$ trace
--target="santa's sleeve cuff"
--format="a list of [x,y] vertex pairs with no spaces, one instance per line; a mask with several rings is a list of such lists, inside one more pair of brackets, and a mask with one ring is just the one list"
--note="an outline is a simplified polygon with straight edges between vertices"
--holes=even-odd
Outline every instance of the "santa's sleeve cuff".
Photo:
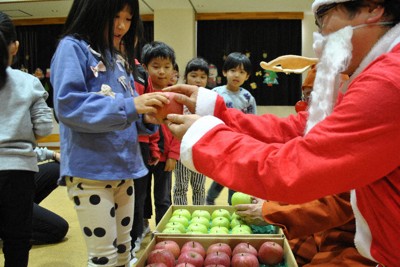
[[203,116],[210,115],[214,115],[214,111],[218,94],[215,92],[205,88],[200,87],[198,91],[198,93],[196,105],[196,114]]
[[181,142],[180,153],[180,158],[182,163],[188,168],[194,171],[199,172],[194,166],[192,150],[193,146],[209,131],[216,126],[220,124],[224,124],[222,120],[212,116],[204,116],[197,120],[188,130],[184,136]]

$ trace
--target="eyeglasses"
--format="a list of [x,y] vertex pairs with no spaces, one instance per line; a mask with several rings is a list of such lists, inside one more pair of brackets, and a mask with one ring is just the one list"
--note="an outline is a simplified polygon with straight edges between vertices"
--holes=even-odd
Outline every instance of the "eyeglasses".
[[330,3],[332,4],[323,5],[319,8],[318,9],[315,13],[315,24],[320,28],[322,27],[323,17],[332,9],[336,7],[340,3]]

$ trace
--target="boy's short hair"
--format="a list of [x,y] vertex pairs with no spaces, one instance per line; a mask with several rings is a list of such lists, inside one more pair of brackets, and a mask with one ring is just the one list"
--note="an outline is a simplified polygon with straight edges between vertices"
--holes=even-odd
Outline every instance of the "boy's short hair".
[[246,71],[248,75],[251,75],[252,71],[252,66],[251,62],[247,56],[241,53],[237,52],[232,52],[234,53],[230,53],[226,59],[223,65],[223,71],[227,72],[229,69],[233,69],[239,66],[240,67],[242,66],[245,71]]
[[205,72],[208,77],[209,75],[209,66],[208,62],[204,59],[199,57],[195,58],[194,58],[189,61],[186,66],[184,75],[185,79],[190,72],[200,70]]
[[175,64],[175,53],[173,49],[169,46],[163,42],[158,41],[154,41],[152,42],[147,44],[143,47],[142,52],[141,63],[147,66],[153,58],[160,58],[167,59],[171,60],[172,64]]

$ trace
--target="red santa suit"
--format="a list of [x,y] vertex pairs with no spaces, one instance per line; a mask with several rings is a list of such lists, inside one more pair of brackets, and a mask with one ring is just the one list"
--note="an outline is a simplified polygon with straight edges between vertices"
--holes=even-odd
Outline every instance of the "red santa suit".
[[307,117],[307,113],[303,112],[282,119],[268,113],[261,116],[245,114],[234,109],[227,109],[222,98],[213,92],[200,88],[197,99],[196,113],[203,116],[192,125],[184,136],[181,145],[181,160],[187,167],[204,174],[217,182],[234,190],[244,192],[260,198],[291,203],[302,203],[330,195],[352,190],[352,205],[356,220],[356,247],[362,255],[386,266],[397,266],[400,262],[400,229],[397,225],[400,221],[400,105],[400,45],[391,45],[389,50],[380,53],[362,66],[362,72],[350,78],[345,94],[339,96],[336,106],[331,114],[304,135]]

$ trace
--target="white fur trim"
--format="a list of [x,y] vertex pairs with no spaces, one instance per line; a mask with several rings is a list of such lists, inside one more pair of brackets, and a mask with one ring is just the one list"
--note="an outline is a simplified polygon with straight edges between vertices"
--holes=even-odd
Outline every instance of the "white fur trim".
[[329,4],[334,3],[339,3],[353,1],[355,0],[315,0],[312,5],[312,12],[315,13],[318,9],[320,6]]
[[224,124],[222,120],[212,116],[204,116],[197,120],[188,130],[184,136],[181,142],[180,151],[180,159],[183,164],[188,168],[194,171],[198,172],[194,166],[192,152],[192,148],[207,132],[216,126],[220,124]]
[[215,115],[214,114],[215,105],[218,94],[215,92],[205,88],[200,87],[198,91],[198,93],[196,105],[196,111],[195,113],[201,116],[211,115]]
[[356,221],[355,246],[359,253],[363,256],[367,258],[376,262],[377,262],[372,256],[370,252],[371,245],[372,241],[372,237],[370,229],[366,221],[360,212],[357,206],[357,201],[356,192],[355,190],[351,190],[350,199],[353,211]]

